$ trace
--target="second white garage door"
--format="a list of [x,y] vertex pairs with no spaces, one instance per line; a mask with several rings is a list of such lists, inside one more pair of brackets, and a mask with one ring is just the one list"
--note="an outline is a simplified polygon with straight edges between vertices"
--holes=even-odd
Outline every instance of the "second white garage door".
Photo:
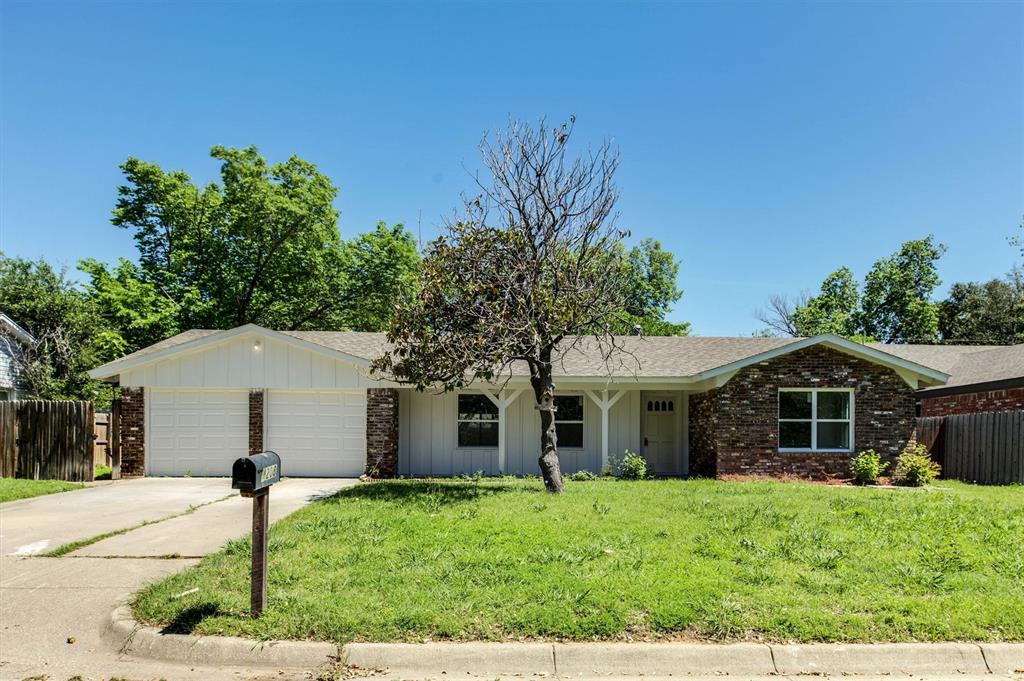
[[267,391],[266,422],[266,448],[280,454],[282,461],[282,472],[285,476],[308,477],[352,477],[361,475],[364,471],[366,455],[366,391],[289,391],[272,389]]

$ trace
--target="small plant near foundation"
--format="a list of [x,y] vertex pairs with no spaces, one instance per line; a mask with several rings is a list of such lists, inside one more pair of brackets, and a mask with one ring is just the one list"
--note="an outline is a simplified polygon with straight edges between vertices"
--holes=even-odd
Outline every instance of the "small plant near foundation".
[[587,481],[596,480],[598,476],[593,473],[589,471],[584,469],[575,472],[568,476],[570,480],[575,481]]
[[870,485],[875,484],[880,475],[889,467],[889,463],[882,461],[880,455],[874,451],[869,449],[858,454],[853,460],[850,467],[855,483],[859,485]]
[[646,460],[637,453],[626,450],[622,460],[618,465],[618,478],[626,480],[641,480],[649,477],[649,473]]
[[915,487],[919,487],[928,484],[939,475],[941,468],[937,463],[931,460],[927,447],[922,443],[912,443],[901,453],[894,471],[893,479],[896,484]]

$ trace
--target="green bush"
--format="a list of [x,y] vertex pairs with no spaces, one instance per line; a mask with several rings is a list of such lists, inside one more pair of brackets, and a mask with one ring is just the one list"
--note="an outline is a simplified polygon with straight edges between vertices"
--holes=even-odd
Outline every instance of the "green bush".
[[111,480],[112,469],[104,464],[96,464],[94,470],[94,480]]
[[627,480],[641,480],[649,477],[646,460],[638,454],[627,450],[618,466],[618,477]]
[[937,463],[931,460],[927,447],[921,443],[915,443],[910,445],[900,454],[893,476],[895,484],[917,487],[927,484],[933,479],[938,477],[941,469]]
[[588,481],[597,479],[598,476],[591,472],[587,470],[579,470],[569,475],[568,478],[573,481]]
[[867,485],[874,484],[879,476],[889,467],[889,463],[881,461],[881,457],[873,450],[869,449],[858,454],[851,463],[850,469],[856,483],[862,485]]

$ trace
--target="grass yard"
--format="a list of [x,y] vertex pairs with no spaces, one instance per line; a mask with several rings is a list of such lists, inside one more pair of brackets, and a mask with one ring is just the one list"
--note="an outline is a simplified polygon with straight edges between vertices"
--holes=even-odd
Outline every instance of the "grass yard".
[[0,478],[0,503],[21,499],[78,489],[83,487],[82,483],[77,483],[52,480],[37,480],[6,478]]
[[568,482],[564,496],[547,495],[538,480],[495,479],[478,481],[396,481],[352,486],[273,525],[270,541],[269,604],[260,621],[248,619],[249,540],[238,540],[192,569],[150,586],[136,598],[137,617],[181,631],[269,638],[394,641],[553,638],[582,640],[595,638],[801,641],[1024,640],[1024,487],[981,487],[945,482],[923,489],[875,489],[772,482],[731,483],[718,481]]

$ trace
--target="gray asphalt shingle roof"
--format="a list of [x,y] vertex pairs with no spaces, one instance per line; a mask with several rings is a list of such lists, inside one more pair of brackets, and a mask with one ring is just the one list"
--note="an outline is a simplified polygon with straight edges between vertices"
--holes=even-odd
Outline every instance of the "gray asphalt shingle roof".
[[[642,375],[649,378],[692,376],[796,342],[801,338],[718,337],[693,336],[681,337],[643,337],[626,336],[617,338],[623,348],[612,368],[612,374],[618,376]],[[896,345],[875,343],[872,347],[895,356],[952,375],[946,387],[1013,378],[1024,377],[1024,344],[1013,346]],[[322,331],[282,331],[286,335],[369,361],[381,355],[388,347],[383,333]],[[608,376],[608,371],[593,338],[582,338],[577,347],[566,352],[556,366],[556,373],[566,376],[593,377]],[[135,359],[218,333],[214,330],[194,329],[177,335],[131,354],[124,359]],[[515,373],[524,372],[520,367]]]

